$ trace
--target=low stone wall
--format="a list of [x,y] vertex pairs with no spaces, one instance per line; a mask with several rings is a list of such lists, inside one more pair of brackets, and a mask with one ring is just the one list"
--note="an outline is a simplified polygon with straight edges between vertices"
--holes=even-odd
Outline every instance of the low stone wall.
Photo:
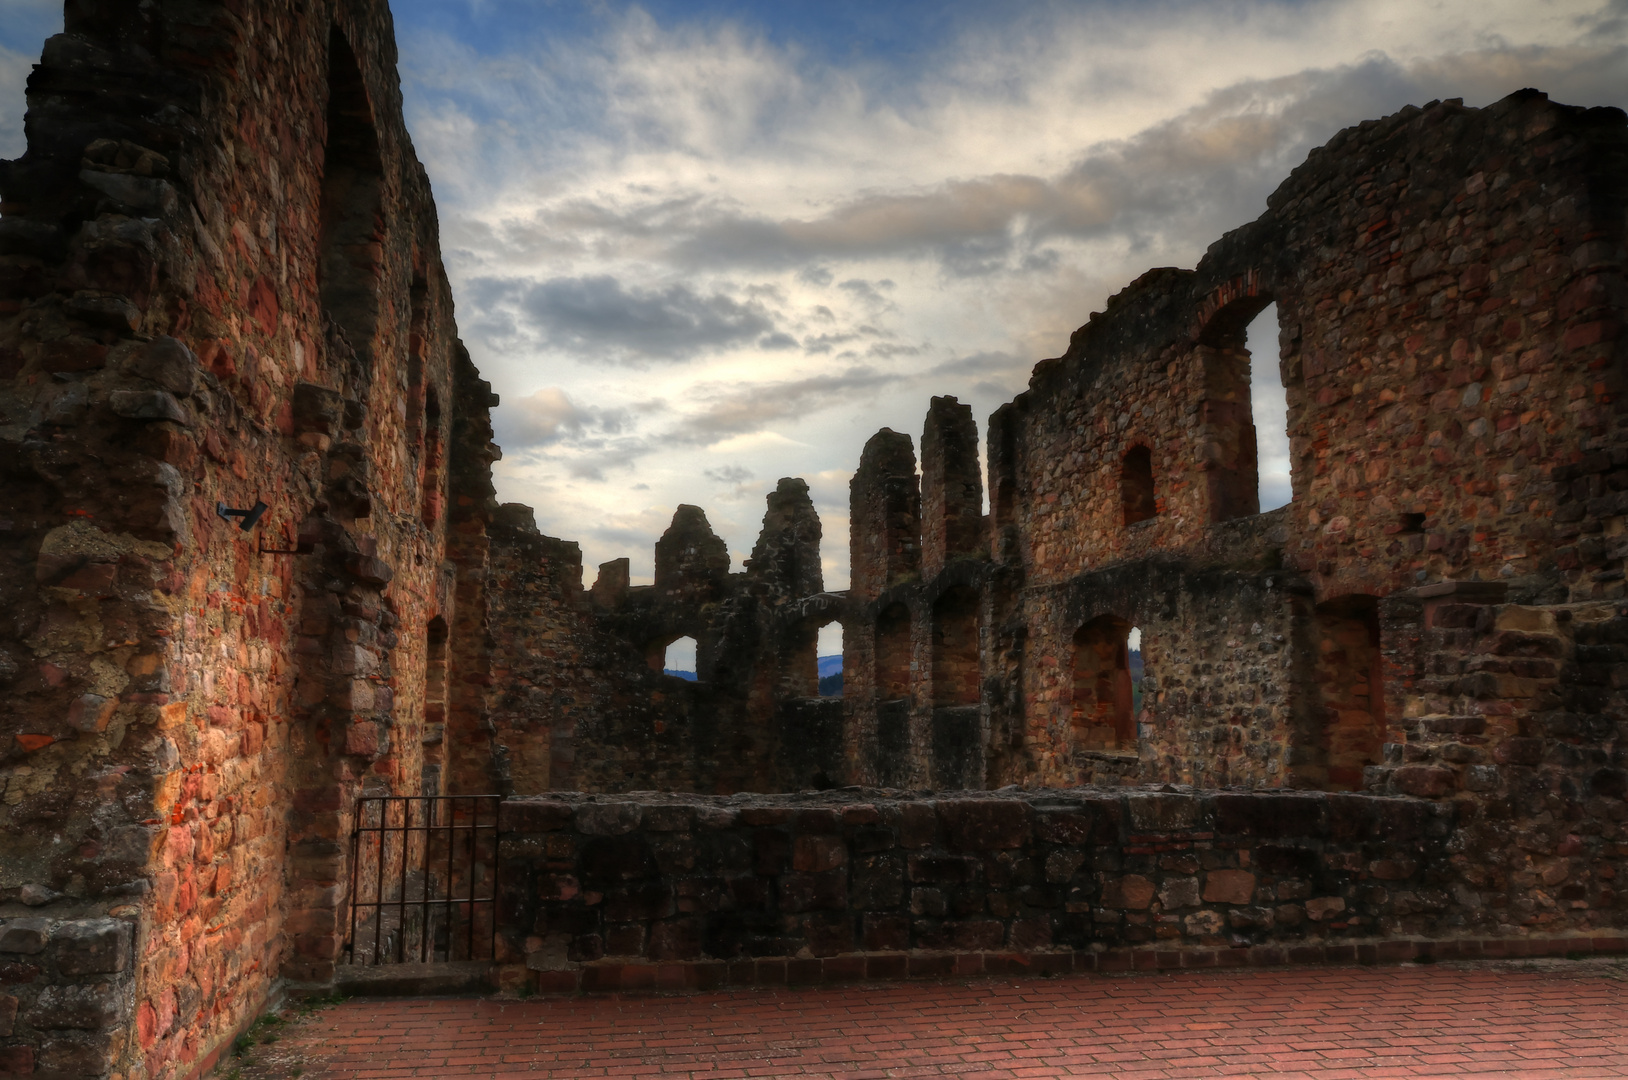
[[[848,790],[796,796],[564,796],[511,800],[502,805],[500,960],[528,965],[542,989],[650,988],[848,978],[1298,962],[1402,960],[1414,956],[1517,955],[1621,950],[1623,914],[1612,892],[1555,906],[1547,879],[1572,874],[1566,858],[1533,879],[1513,874],[1494,884],[1480,871],[1473,806],[1360,794],[1083,789],[917,796],[897,791]],[[1621,862],[1621,847],[1594,837],[1578,854],[1603,866]]]

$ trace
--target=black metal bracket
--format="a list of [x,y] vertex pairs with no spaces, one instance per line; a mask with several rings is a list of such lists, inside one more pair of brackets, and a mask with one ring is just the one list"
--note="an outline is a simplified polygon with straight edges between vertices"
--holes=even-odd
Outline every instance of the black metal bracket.
[[225,502],[218,502],[216,511],[218,516],[228,521],[234,518],[239,518],[239,530],[247,532],[254,528],[269,508],[267,504],[262,501],[257,500],[251,508],[244,509],[228,507]]

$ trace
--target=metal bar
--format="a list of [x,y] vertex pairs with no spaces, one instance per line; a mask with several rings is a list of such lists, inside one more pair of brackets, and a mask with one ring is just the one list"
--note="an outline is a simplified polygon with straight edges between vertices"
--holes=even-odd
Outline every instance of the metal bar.
[[[350,927],[346,945],[348,955],[351,963],[355,962],[354,952],[355,948],[356,920],[359,897],[357,889],[357,880],[359,853],[360,831],[353,832],[350,866],[350,897],[352,904]],[[363,804],[359,802],[353,812],[357,815],[356,824],[360,821],[359,816],[363,809]]]
[[[477,853],[477,845],[479,822],[480,799],[476,797],[471,799],[472,807],[472,830],[469,837],[469,864],[468,893],[472,898],[475,893],[475,873]],[[475,960],[473,946],[475,927],[475,905],[472,900],[468,907],[466,960]]]
[[434,803],[426,801],[424,809],[425,832],[423,854],[424,871],[422,876],[420,921],[421,925],[421,936],[419,958],[421,962],[428,960],[428,935],[429,921],[428,898],[430,883],[429,863],[430,851],[428,827],[433,819]]
[[490,890],[492,899],[490,911],[490,956],[495,962],[496,954],[497,918],[499,870],[500,863],[499,852],[499,821],[500,803],[494,803],[493,808],[492,834],[493,838],[492,867],[490,882]]
[[398,937],[397,946],[398,962],[405,962],[406,915],[405,902],[405,894],[409,856],[409,835],[405,828],[410,816],[410,810],[407,798],[402,797],[402,817],[403,825],[401,847],[401,868],[398,893]]
[[375,878],[376,883],[375,898],[375,940],[371,963],[377,964],[381,949],[382,919],[382,888],[384,868],[384,831],[382,827],[385,820],[385,808],[382,800],[380,804],[380,819],[381,827],[379,833],[378,856]]
[[447,869],[445,881],[446,895],[446,922],[447,938],[446,959],[449,963],[453,958],[453,908],[452,904],[453,884],[453,834],[450,829],[451,822],[455,818],[456,802],[447,806],[447,821],[449,828],[447,835]]

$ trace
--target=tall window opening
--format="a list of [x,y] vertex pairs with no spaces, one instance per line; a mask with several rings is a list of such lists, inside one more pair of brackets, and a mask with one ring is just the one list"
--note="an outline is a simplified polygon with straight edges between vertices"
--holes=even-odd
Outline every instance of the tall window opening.
[[424,478],[422,487],[421,520],[425,526],[433,528],[441,518],[444,503],[445,441],[443,430],[442,411],[438,393],[434,387],[428,387],[425,394],[424,420],[425,428],[423,458]]
[[876,692],[879,700],[888,701],[905,699],[910,695],[912,647],[909,610],[903,604],[895,603],[882,612],[878,619],[876,631]]
[[822,697],[843,697],[843,628],[840,622],[832,621],[822,626],[818,632],[816,654],[818,695]]
[[697,643],[695,637],[683,636],[655,644],[647,653],[647,663],[654,670],[692,682],[699,681],[697,666]]
[[1248,325],[1245,332],[1245,347],[1250,356],[1250,403],[1257,444],[1259,510],[1265,512],[1286,505],[1292,500],[1286,390],[1279,372],[1280,338],[1277,303],[1270,303]]
[[1316,675],[1322,709],[1322,738],[1329,790],[1359,790],[1362,785],[1365,766],[1379,763],[1385,728],[1383,689],[1377,598],[1358,594],[1321,604],[1316,608]]
[[384,232],[381,198],[383,168],[373,113],[357,58],[343,34],[335,27],[330,31],[329,48],[327,131],[321,199],[318,280],[322,304],[365,366],[371,358],[373,338],[379,315],[380,242]]
[[1259,513],[1258,450],[1251,392],[1252,381],[1251,356],[1246,343],[1246,329],[1260,312],[1272,302],[1268,295],[1245,296],[1216,311],[1199,337],[1203,367],[1203,394],[1197,435],[1206,483],[1211,523]]
[[1127,526],[1150,519],[1157,514],[1151,451],[1149,447],[1139,445],[1131,448],[1123,458],[1121,484],[1124,522]]
[[946,592],[935,605],[933,631],[933,703],[935,707],[975,705],[980,701],[979,629],[978,622],[979,596],[967,586],[955,586]]
[[1125,620],[1109,615],[1093,619],[1080,628],[1073,637],[1073,676],[1071,722],[1074,745],[1078,749],[1107,750],[1127,749],[1136,747],[1135,717],[1137,689],[1130,662],[1129,639],[1133,627]]
[[449,638],[448,624],[441,615],[429,619],[426,632],[426,674],[424,699],[423,760],[421,785],[423,795],[440,795],[445,752],[444,742],[446,717]]

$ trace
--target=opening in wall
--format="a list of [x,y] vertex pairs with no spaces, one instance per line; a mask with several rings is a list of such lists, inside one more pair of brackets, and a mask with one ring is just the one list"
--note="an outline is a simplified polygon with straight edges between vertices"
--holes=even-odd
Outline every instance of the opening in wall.
[[664,647],[656,652],[656,662],[650,665],[665,674],[691,681],[699,681],[696,662],[697,644],[695,637],[683,636],[666,643]]
[[843,628],[841,622],[831,621],[821,627],[818,634],[816,653],[818,695],[822,697],[843,697]]
[[887,701],[905,699],[910,695],[911,639],[909,610],[903,604],[895,603],[883,611],[878,618],[876,633],[875,659],[876,671],[876,692],[878,700]]
[[1131,448],[1123,458],[1121,482],[1124,523],[1128,526],[1154,517],[1157,513],[1151,450],[1148,446],[1138,445]]
[[[1139,670],[1133,674],[1129,646],[1133,628],[1129,621],[1105,614],[1082,625],[1073,637],[1073,668],[1071,726],[1074,748],[1084,750],[1122,750],[1136,747],[1135,715],[1138,705]],[[1140,634],[1137,630],[1138,664],[1140,669]]]
[[1315,613],[1316,675],[1322,712],[1321,738],[1327,770],[1327,790],[1359,790],[1362,786],[1365,766],[1379,763],[1385,732],[1384,704],[1377,597],[1355,594],[1318,605]]
[[1267,305],[1248,325],[1245,332],[1245,347],[1250,356],[1250,402],[1257,443],[1259,510],[1264,512],[1286,505],[1292,500],[1286,393],[1279,371],[1278,358],[1280,354],[1278,308],[1275,302]]
[[377,134],[363,76],[355,54],[336,26],[330,31],[329,50],[327,130],[321,198],[318,278],[322,305],[364,364],[369,356],[379,313],[379,239],[383,234],[381,196],[383,171]]
[[420,793],[425,796],[440,796],[445,758],[445,733],[449,636],[448,624],[442,616],[436,615],[428,621],[426,632],[426,674],[424,698],[424,718],[422,735],[423,759]]
[[954,586],[941,597],[934,608],[933,643],[933,703],[935,707],[975,705],[979,704],[981,679],[979,661],[978,594],[967,586]]

